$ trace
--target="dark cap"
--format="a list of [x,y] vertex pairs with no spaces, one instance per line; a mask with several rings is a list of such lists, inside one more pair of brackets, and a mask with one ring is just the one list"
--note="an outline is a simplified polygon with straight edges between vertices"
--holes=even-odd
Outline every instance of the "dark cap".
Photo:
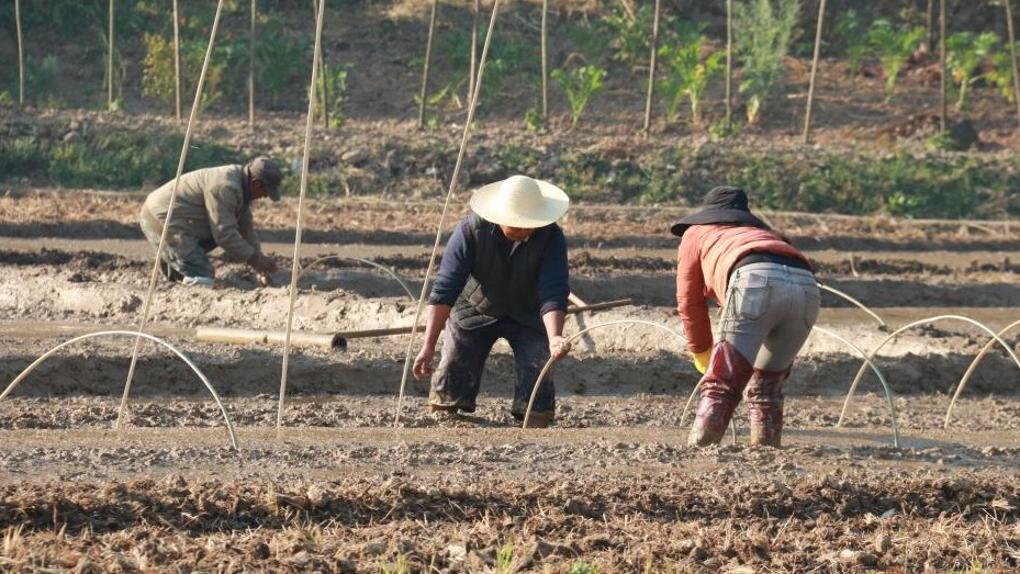
[[752,214],[749,209],[748,197],[742,189],[729,186],[719,186],[710,190],[705,196],[700,210],[688,215],[672,226],[671,230],[674,235],[681,236],[691,225],[708,224],[730,224],[745,225],[767,229],[768,225]]
[[268,157],[260,156],[252,160],[247,166],[249,177],[253,180],[258,180],[263,184],[270,199],[275,202],[280,200],[280,186],[283,176],[282,171],[278,163]]

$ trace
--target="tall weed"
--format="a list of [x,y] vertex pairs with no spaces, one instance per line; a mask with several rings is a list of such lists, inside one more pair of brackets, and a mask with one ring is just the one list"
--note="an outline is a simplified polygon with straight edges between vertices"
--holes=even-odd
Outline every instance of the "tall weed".
[[886,102],[891,102],[895,94],[896,83],[899,72],[903,66],[914,53],[924,36],[924,27],[895,27],[887,20],[881,19],[875,21],[868,32],[868,42],[873,52],[881,63],[885,77],[885,90]]
[[855,10],[850,9],[840,15],[835,26],[835,35],[841,43],[849,67],[850,85],[852,91],[855,87],[856,79],[862,63],[871,53],[871,47],[868,40],[862,18]]
[[567,96],[571,110],[571,127],[575,127],[592,97],[603,89],[603,82],[606,74],[606,70],[593,65],[585,65],[568,70],[556,69],[551,74],[554,81],[560,84]]
[[701,124],[701,106],[702,96],[710,79],[721,71],[724,53],[718,51],[702,57],[704,38],[701,33],[705,26],[691,24],[685,33],[678,33],[676,43],[665,44],[659,48],[659,55],[663,62],[665,70],[664,78],[658,82],[658,88],[665,101],[667,123],[675,122],[679,114],[679,109],[685,97],[689,100],[692,120],[693,124]]
[[961,111],[965,108],[969,87],[974,83],[982,79],[981,69],[986,63],[990,63],[998,53],[1000,46],[1000,38],[995,32],[987,32],[977,35],[972,32],[965,31],[953,34],[947,38],[946,46],[948,51],[947,64],[954,82],[958,87],[957,108]]
[[788,53],[796,32],[796,26],[801,8],[800,0],[745,0],[734,5],[734,36],[738,51],[738,56],[743,66],[743,76],[739,91],[748,95],[747,118],[749,123],[754,124],[759,120],[763,105],[774,90],[784,71],[783,61]]

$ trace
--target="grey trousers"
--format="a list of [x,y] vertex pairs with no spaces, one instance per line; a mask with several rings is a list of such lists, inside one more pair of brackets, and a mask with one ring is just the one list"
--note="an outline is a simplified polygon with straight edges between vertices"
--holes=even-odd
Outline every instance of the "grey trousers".
[[[175,281],[188,277],[199,277],[212,279],[215,275],[213,265],[207,253],[217,246],[212,242],[192,244],[191,250],[182,250],[173,236],[169,234],[161,258],[168,267],[163,269],[165,275]],[[150,218],[143,214],[140,218],[140,226],[146,238],[154,248],[158,248],[162,231],[161,227],[154,225]],[[182,277],[173,278],[175,273]]]
[[731,276],[721,317],[720,339],[728,342],[757,369],[768,371],[783,371],[789,368],[809,335],[818,315],[820,298],[816,280],[811,272],[774,263],[754,263],[736,269]]

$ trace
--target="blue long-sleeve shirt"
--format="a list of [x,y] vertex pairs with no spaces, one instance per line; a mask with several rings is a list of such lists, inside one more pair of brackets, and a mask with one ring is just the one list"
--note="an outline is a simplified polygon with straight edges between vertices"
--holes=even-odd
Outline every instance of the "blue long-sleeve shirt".
[[[432,287],[429,303],[453,306],[466,284],[471,273],[475,257],[475,248],[473,239],[462,221],[455,228],[446,246],[439,269]],[[553,234],[542,255],[538,277],[539,313],[543,315],[551,311],[566,310],[570,291],[566,239],[561,229],[555,225]],[[515,243],[506,238],[501,231],[497,231],[500,242],[509,254]]]

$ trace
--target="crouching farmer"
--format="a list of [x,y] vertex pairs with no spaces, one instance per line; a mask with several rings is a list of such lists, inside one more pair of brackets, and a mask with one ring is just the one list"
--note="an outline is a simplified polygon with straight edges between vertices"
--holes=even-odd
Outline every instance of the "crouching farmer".
[[[172,217],[160,263],[164,275],[169,280],[191,286],[213,286],[214,272],[208,253],[219,246],[234,260],[247,263],[255,270],[260,284],[270,284],[270,275],[277,270],[276,262],[262,253],[250,207],[252,202],[265,197],[279,202],[282,173],[276,162],[264,157],[258,157],[246,165],[229,165],[198,170],[181,175]],[[140,212],[140,225],[147,239],[154,247],[158,247],[175,181],[170,181],[149,194]]]
[[[554,185],[522,176],[514,176],[504,181],[483,187],[474,193],[469,204],[473,212],[457,224],[447,245],[430,295],[424,343],[414,362],[414,375],[418,380],[432,374],[429,409],[451,413],[475,411],[484,365],[494,343],[501,338],[506,339],[513,351],[516,370],[516,383],[511,413],[518,420],[523,419],[535,381],[551,355],[561,359],[570,349],[562,334],[569,293],[566,240],[556,221],[568,210],[569,198]],[[544,427],[552,423],[555,408],[554,383],[547,377],[538,392],[529,425]],[[438,368],[433,372],[436,342],[443,331],[442,355]]]
[[[742,395],[746,398],[752,445],[780,447],[783,421],[783,386],[795,357],[811,331],[819,310],[819,290],[807,258],[750,212],[745,191],[731,187],[716,187],[706,195],[702,209],[680,220],[670,230],[680,238],[677,277],[677,303],[697,369],[702,373],[700,400],[688,444],[701,446],[719,443]],[[706,299],[713,298],[722,308],[718,342],[714,343]]]

